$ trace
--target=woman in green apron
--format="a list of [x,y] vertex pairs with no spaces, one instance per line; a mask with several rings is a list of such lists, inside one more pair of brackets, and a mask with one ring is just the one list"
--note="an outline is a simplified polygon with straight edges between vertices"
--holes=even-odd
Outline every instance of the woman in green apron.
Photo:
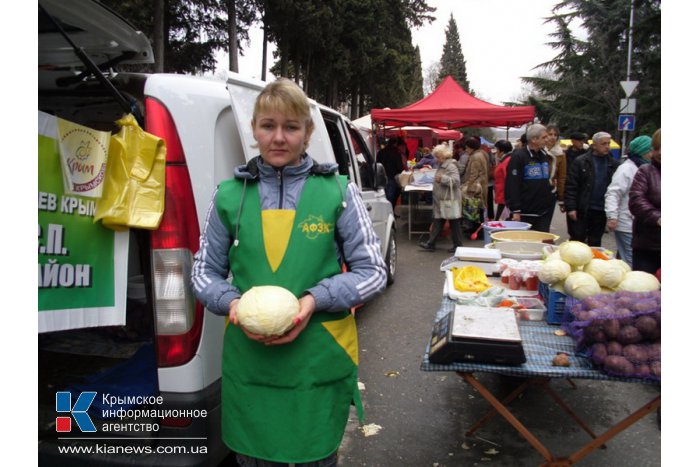
[[[361,422],[364,416],[357,386],[358,347],[356,326],[350,308],[379,294],[386,287],[386,274],[380,246],[357,186],[338,174],[336,164],[318,164],[305,152],[314,126],[307,97],[297,85],[284,78],[266,86],[256,100],[252,124],[260,155],[234,171],[234,178],[222,182],[215,193],[193,265],[192,285],[196,295],[212,313],[230,316],[225,332],[222,365],[222,435],[225,443],[237,454],[237,460],[242,466],[296,465],[335,466],[336,453],[343,436],[351,404],[355,405]],[[236,312],[240,296],[253,286],[274,285],[288,289],[299,299],[300,309],[293,328],[283,336],[263,337],[238,326]]]

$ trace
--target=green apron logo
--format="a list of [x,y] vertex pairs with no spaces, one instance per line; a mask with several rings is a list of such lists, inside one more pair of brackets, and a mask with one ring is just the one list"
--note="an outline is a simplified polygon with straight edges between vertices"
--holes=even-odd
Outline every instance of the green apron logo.
[[322,234],[331,234],[333,230],[334,224],[330,223],[324,222],[322,216],[309,215],[307,218],[300,222],[297,226],[308,239],[313,240]]

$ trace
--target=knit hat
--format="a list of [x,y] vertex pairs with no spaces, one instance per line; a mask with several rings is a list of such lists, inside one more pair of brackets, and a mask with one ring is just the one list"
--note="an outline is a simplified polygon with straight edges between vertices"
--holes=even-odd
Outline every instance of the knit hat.
[[651,137],[644,135],[635,138],[630,142],[629,149],[630,154],[640,156],[647,154],[652,148]]

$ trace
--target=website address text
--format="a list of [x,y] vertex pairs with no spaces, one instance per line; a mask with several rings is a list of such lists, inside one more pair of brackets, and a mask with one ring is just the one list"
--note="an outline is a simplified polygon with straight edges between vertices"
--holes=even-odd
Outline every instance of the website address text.
[[71,454],[92,455],[96,454],[139,455],[164,454],[186,455],[189,454],[207,454],[207,446],[144,446],[127,446],[113,445],[101,443],[97,443],[87,446],[77,446],[73,445],[63,446],[57,446],[58,450],[60,454]]

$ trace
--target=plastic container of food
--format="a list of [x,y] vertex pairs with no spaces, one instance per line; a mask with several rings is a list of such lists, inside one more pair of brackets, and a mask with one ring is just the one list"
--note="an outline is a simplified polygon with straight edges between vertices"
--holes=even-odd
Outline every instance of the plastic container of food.
[[490,221],[482,223],[484,234],[484,243],[486,244],[491,243],[491,233],[496,232],[503,231],[516,230],[528,230],[531,228],[531,224],[523,222],[513,221]]
[[495,232],[490,236],[494,243],[505,242],[524,242],[547,243],[552,244],[559,239],[558,235],[546,232],[533,231],[527,230],[520,231],[512,230],[506,231]]
[[516,300],[519,305],[524,307],[517,310],[518,316],[520,319],[530,321],[541,321],[545,320],[546,310],[544,303],[540,300],[536,298],[526,297],[518,297]]
[[538,260],[543,259],[543,250],[546,245],[538,242],[508,241],[503,241],[496,243],[490,243],[485,245],[485,249],[495,249],[500,251],[503,258],[507,258],[519,260]]
[[520,265],[516,265],[508,268],[509,274],[508,279],[508,289],[516,291],[520,290],[524,284],[524,275],[525,271]]

